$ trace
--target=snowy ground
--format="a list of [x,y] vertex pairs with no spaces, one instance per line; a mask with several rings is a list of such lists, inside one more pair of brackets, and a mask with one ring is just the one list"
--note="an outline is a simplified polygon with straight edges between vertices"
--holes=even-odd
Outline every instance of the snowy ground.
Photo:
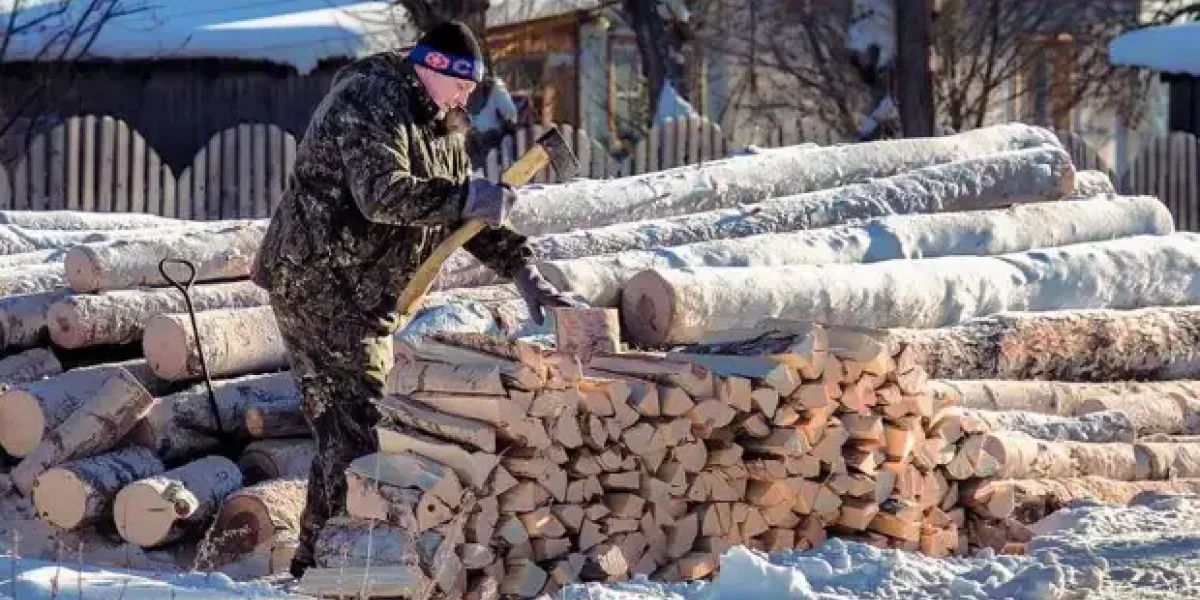
[[[613,585],[573,586],[562,593],[563,600],[755,600],[963,599],[1063,600],[1084,599],[1127,600],[1192,599],[1200,597],[1200,497],[1150,498],[1134,507],[1093,504],[1079,505],[1052,515],[1034,528],[1041,534],[1030,544],[1030,556],[982,556],[965,559],[937,560],[918,555],[832,540],[813,551],[778,554],[769,557],[737,548],[722,557],[722,575],[712,584],[665,585],[636,582]],[[295,598],[263,582],[238,583],[220,574],[179,574],[79,566],[76,561],[14,560],[6,545],[0,542],[0,600],[51,600],[57,598],[87,600],[135,600],[155,598],[212,599]]]

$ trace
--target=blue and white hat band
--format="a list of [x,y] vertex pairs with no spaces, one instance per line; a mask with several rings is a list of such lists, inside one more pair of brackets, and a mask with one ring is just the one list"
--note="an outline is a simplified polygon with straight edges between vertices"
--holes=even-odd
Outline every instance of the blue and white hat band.
[[471,57],[451,55],[422,44],[418,44],[409,52],[409,58],[414,64],[418,64],[448,76],[478,82],[482,81],[484,68],[483,62]]

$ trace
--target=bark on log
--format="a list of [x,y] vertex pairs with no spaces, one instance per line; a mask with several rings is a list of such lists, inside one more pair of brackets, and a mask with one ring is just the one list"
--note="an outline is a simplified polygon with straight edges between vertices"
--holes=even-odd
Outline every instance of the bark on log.
[[298,396],[288,398],[284,403],[271,398],[266,401],[255,401],[245,409],[245,427],[247,432],[252,438],[261,439],[297,437],[311,435],[311,429],[300,408]]
[[252,485],[265,480],[285,478],[299,478],[308,477],[316,448],[312,439],[272,439],[253,442],[246,447],[238,461],[238,465],[247,483]]
[[1200,444],[1193,442],[1180,443],[1176,442],[1140,442],[1134,445],[1138,465],[1137,480],[1158,480],[1200,478]]
[[1200,416],[1191,410],[1188,404],[1179,397],[1150,394],[1140,394],[1135,392],[1127,395],[1117,395],[1088,399],[1079,404],[1076,409],[1076,414],[1085,415],[1101,411],[1120,411],[1128,415],[1138,435],[1167,434],[1191,434],[1200,433],[1200,429],[1189,427],[1200,421]]
[[[937,138],[895,140],[809,149],[783,149],[608,181],[581,180],[555,186],[529,186],[522,190],[522,202],[515,207],[511,219],[514,228],[528,235],[567,231],[633,220],[710,210],[865,181],[936,164],[987,156],[1009,151],[1044,146],[1063,147],[1049,130],[1018,124],[1005,124]],[[1063,194],[1073,188],[1072,178],[1066,177]]]
[[1116,192],[1115,188],[1111,180],[1107,174],[1101,171],[1089,170],[1077,171],[1075,175],[1075,185],[1072,197],[1090,198],[1098,196],[1115,196]]
[[6,255],[0,255],[0,268],[7,268],[21,266],[47,264],[61,262],[65,254],[65,249],[52,249],[36,250]]
[[299,518],[305,504],[307,478],[270,480],[238,490],[225,499],[212,526],[208,530],[199,550],[200,556],[209,557],[209,562],[219,564],[249,553],[283,536],[294,538],[299,530]]
[[61,263],[52,263],[37,265],[19,266],[0,269],[0,297],[27,294],[34,294],[54,291],[65,287],[67,283],[64,267]]
[[928,386],[930,392],[943,403],[968,408],[996,411],[1024,411],[1063,416],[1076,415],[1081,404],[1089,399],[1128,396],[1158,396],[1170,398],[1189,398],[1200,399],[1200,381],[1137,382],[1079,383],[1048,381],[975,380],[930,380]]
[[[250,308],[210,310],[196,313],[196,321],[210,374],[215,378],[276,371],[287,367],[287,354],[270,305]],[[142,341],[144,354],[158,376],[166,380],[175,381],[197,378],[202,376],[191,323],[187,313],[157,314],[146,323]]]
[[126,370],[118,369],[89,401],[74,412],[48,435],[13,469],[11,476],[15,487],[27,497],[32,488],[34,479],[46,470],[64,462],[100,453],[117,446],[152,404],[153,396]]
[[933,379],[1035,379],[1086,382],[1193,379],[1200,378],[1200,307],[1159,307],[1126,311],[1090,310],[996,315],[941,329],[893,329],[890,333],[892,348],[911,346],[919,363]]
[[[66,348],[79,348],[90,346],[127,344],[140,341],[145,323],[158,314],[185,313],[187,308],[182,294],[174,288],[150,290],[124,290],[92,295],[72,295],[53,304],[47,314],[49,334],[56,345]],[[198,311],[256,307],[268,305],[270,300],[266,291],[249,281],[196,285],[190,292],[194,309]]]
[[30,453],[42,440],[44,436],[65,421],[77,409],[89,402],[104,385],[107,379],[123,369],[136,378],[150,391],[146,381],[130,368],[135,364],[126,363],[125,365],[103,366],[75,369],[45,379],[19,384],[0,396],[0,445],[10,456],[23,457]]
[[1200,493],[1200,479],[1180,479],[1169,481],[1146,481],[1124,482],[1095,477],[1079,477],[1062,479],[1030,479],[993,481],[988,485],[1002,485],[1011,487],[1015,493],[1016,507],[1012,514],[1020,523],[1029,524],[1037,522],[1047,515],[1064,507],[1073,500],[1087,499],[1126,505],[1138,494],[1147,491],[1153,492],[1195,494]]
[[[89,293],[103,290],[126,289],[138,286],[159,286],[167,284],[158,268],[160,260],[168,258],[185,259],[194,263],[197,269],[196,282],[243,278],[249,274],[254,257],[265,231],[258,226],[234,227],[224,231],[205,231],[189,232],[169,238],[119,241],[110,243],[73,247],[63,259],[70,288],[77,293]],[[185,275],[176,264],[168,269],[178,279]]]
[[[133,442],[151,449],[167,460],[177,460],[200,455],[218,448],[217,424],[209,406],[206,387],[201,383],[188,389],[156,400],[146,415],[135,428],[130,437]],[[235,439],[244,440],[251,437],[246,427],[246,412],[252,406],[280,405],[298,408],[300,403],[300,393],[294,376],[289,372],[264,375],[254,375],[213,382],[223,434]]]
[[1086,443],[1037,440],[1029,436],[1008,432],[997,432],[984,437],[982,449],[996,459],[998,467],[996,477],[1014,479],[1063,478],[1087,476],[1096,476],[1119,481],[1131,481],[1139,479],[1139,471],[1149,471],[1149,464],[1139,466],[1138,456],[1132,443]]
[[[1165,235],[1174,232],[1172,216],[1160,200],[1152,197],[1127,197],[1110,200],[1079,200],[1016,206],[1002,210],[890,216],[871,220],[864,223],[786,233],[770,233],[735,239],[724,239],[649,250],[628,250],[606,255],[590,251],[581,259],[544,261],[538,265],[543,274],[559,288],[579,295],[595,306],[616,306],[622,286],[640,271],[657,268],[727,267],[872,263],[903,258],[911,259],[950,256],[989,256],[1139,235]],[[589,231],[587,240],[603,244],[604,230]]]
[[[397,341],[416,342],[428,335],[441,332],[474,333],[511,338],[517,338],[551,333],[550,325],[544,324],[540,326],[533,323],[526,303],[518,297],[506,299],[478,299],[468,296],[448,299],[439,303],[440,298],[428,301],[395,336]],[[472,288],[453,290],[455,294]],[[512,286],[487,286],[487,288],[508,287]]]
[[[315,559],[318,566],[324,568],[413,565],[419,565],[418,543],[415,532],[407,531],[401,527],[380,522],[348,517],[335,517],[326,522],[322,528],[315,545]],[[439,536],[428,532],[425,536],[429,542]]]
[[12,385],[39,380],[43,378],[57,375],[63,372],[62,364],[51,350],[44,348],[34,348],[14,355],[8,356],[0,360],[0,389],[5,389]]
[[1055,440],[1096,443],[1120,442],[1131,443],[1137,438],[1135,426],[1126,413],[1119,411],[1104,411],[1078,416],[1061,416],[1022,411],[1006,411],[1000,412],[976,409],[965,409],[964,414],[983,422],[991,431],[1012,431],[1024,434],[1040,440],[1055,441]]
[[939,328],[999,312],[1099,308],[1122,309],[1200,303],[1200,234],[1177,234],[1170,236],[1141,236],[989,257],[947,257],[913,261],[891,261],[868,265],[789,266],[748,268],[699,268],[683,271],[660,269],[642,272],[629,281],[622,293],[623,316],[631,339],[649,345],[695,343],[711,333],[751,327],[764,317],[814,321],[838,326]]
[[49,307],[69,294],[66,289],[27,294],[13,295],[0,299],[0,350],[26,348],[49,342],[49,334],[47,324],[47,314]]
[[107,518],[113,505],[114,498],[123,487],[141,478],[150,477],[163,472],[164,466],[160,460],[146,449],[134,445],[111,452],[68,462],[48,470],[35,478],[32,499],[39,516],[59,528],[70,530]]
[[153,547],[172,542],[207,525],[227,497],[243,486],[242,474],[233,462],[221,456],[209,456],[153,477],[147,476],[127,485],[117,494],[113,504],[113,515],[118,533],[125,540],[143,547]]

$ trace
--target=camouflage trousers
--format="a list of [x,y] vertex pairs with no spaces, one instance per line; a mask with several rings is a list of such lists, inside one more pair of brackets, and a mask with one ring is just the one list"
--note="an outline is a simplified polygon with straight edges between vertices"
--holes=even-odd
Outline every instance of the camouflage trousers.
[[393,344],[391,336],[352,317],[333,314],[318,308],[298,307],[274,298],[272,304],[277,322],[290,357],[292,372],[297,379],[302,396],[302,410],[315,438],[316,450],[309,477],[305,507],[302,513],[295,562],[307,565],[315,564],[315,543],[322,527],[330,517],[344,515],[346,508],[347,484],[345,470],[353,460],[376,451],[379,447],[373,427],[380,421],[380,414],[370,400],[382,397],[384,384],[393,364]]

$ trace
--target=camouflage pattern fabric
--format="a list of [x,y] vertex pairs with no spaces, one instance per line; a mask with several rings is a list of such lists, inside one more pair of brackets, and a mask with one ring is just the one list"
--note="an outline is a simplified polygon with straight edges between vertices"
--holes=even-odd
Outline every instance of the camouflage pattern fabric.
[[[313,430],[318,450],[312,469],[296,561],[311,566],[314,541],[326,519],[345,511],[345,470],[351,460],[376,450],[373,428],[379,417],[370,400],[379,397],[393,358],[391,337],[401,324],[395,306],[399,292],[437,244],[460,226],[470,170],[462,133],[452,132],[423,88],[412,65],[395,53],[383,53],[359,60],[338,73],[327,96],[320,103],[299,146],[288,189],[273,216],[255,262],[252,279],[268,292],[303,395],[304,411]],[[533,258],[524,237],[508,229],[488,228],[464,247],[507,278]]]

